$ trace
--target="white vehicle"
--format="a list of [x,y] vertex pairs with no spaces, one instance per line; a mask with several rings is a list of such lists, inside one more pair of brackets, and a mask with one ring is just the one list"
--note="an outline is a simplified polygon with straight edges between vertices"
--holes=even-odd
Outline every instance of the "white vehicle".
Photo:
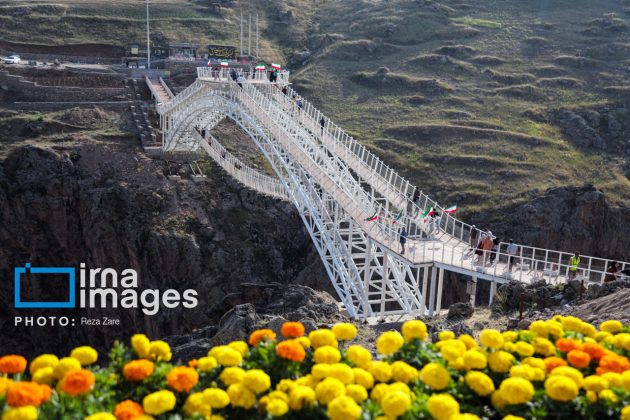
[[11,56],[4,58],[4,62],[7,64],[19,64],[21,60],[19,55],[11,55]]

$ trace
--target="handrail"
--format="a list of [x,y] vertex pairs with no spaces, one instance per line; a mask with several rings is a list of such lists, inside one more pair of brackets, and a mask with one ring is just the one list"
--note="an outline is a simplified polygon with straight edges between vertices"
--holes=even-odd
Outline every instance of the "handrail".
[[[254,69],[246,70],[241,68],[225,67],[216,68],[208,67],[197,67],[197,76],[200,78],[217,81],[231,81],[232,70],[237,74],[235,75],[244,77],[246,81],[254,81],[269,84],[273,84],[269,79],[266,71],[258,71]],[[278,79],[275,83],[283,86],[289,84],[289,79],[290,71],[284,70],[277,73]]]
[[209,134],[210,141],[204,138],[195,130],[193,130],[193,135],[200,144],[203,149],[222,167],[244,185],[257,191],[265,194],[286,200],[288,199],[288,195],[284,187],[277,178],[265,175],[246,165],[235,156],[224,148],[222,144],[213,136]]

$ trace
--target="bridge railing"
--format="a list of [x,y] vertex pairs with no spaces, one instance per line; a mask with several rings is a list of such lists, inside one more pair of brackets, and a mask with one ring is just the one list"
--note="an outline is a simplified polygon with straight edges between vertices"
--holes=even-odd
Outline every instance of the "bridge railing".
[[295,156],[300,153],[304,156],[300,164],[306,167],[317,168],[321,174],[319,182],[325,183],[321,177],[326,177],[347,195],[349,201],[343,203],[346,207],[354,205],[358,207],[361,214],[355,212],[352,216],[370,234],[386,245],[396,248],[400,238],[402,225],[407,228],[407,240],[421,239],[426,236],[421,230],[416,228],[408,216],[403,216],[398,220],[385,220],[380,216],[372,222],[366,222],[373,213],[380,214],[386,211],[384,205],[375,203],[374,198],[370,197],[357,180],[343,170],[336,162],[334,158],[325,153],[320,147],[316,147],[305,133],[301,136],[290,136],[282,124],[282,116],[273,112],[271,100],[265,94],[251,86],[246,84],[242,89],[237,87],[232,89],[234,96],[248,107],[257,118],[274,122],[278,128],[271,132],[276,136],[285,138],[285,146]]
[[[245,69],[238,67],[222,67],[218,68],[206,67],[198,67],[197,72],[198,78],[220,81],[230,81],[232,72],[233,70],[237,76],[243,76],[248,81],[253,81],[263,83],[272,83],[266,70]],[[289,83],[289,78],[290,72],[286,70],[278,71],[278,79],[276,83],[281,85],[285,85]]]
[[159,81],[161,85],[167,93],[171,99],[175,97],[175,96],[169,87],[165,82],[162,77],[159,77]]
[[199,132],[193,129],[193,135],[207,153],[229,173],[246,186],[266,194],[283,199],[288,199],[287,193],[284,187],[278,179],[261,173],[246,165],[230,152],[213,136],[208,133],[208,139],[203,138]]

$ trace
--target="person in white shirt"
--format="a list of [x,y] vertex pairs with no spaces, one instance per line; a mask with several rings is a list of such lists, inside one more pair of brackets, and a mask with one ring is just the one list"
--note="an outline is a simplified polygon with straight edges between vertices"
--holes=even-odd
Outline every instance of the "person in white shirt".
[[513,239],[509,239],[509,244],[507,248],[508,260],[508,268],[511,273],[513,268],[513,267],[516,262],[517,258],[518,247],[514,243]]

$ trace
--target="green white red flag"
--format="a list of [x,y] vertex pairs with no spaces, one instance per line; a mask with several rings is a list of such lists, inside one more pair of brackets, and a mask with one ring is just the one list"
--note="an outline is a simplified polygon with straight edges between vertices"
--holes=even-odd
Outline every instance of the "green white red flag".
[[367,218],[366,221],[376,221],[378,218],[378,211],[375,211],[373,215]]
[[427,218],[435,213],[433,207],[431,207],[425,211],[422,215],[423,222],[424,220],[425,222]]
[[402,209],[401,209],[393,221],[393,224],[397,223],[402,217],[403,211]]
[[229,67],[229,63],[226,61],[221,61],[220,64],[220,66],[225,68]]
[[274,63],[273,64],[272,62],[271,67],[274,69],[278,70],[282,68],[281,65]]
[[451,206],[450,206],[444,210],[447,213],[452,214],[457,212],[457,205],[453,205]]
[[258,70],[266,70],[266,66],[262,64],[260,64],[256,66],[255,69]]

